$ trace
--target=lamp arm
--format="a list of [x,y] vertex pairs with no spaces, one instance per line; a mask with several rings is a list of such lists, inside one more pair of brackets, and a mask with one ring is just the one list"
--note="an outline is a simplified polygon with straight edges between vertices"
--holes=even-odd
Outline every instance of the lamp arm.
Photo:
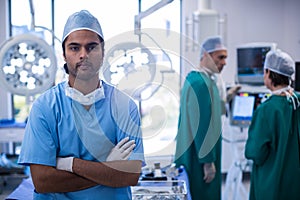
[[61,43],[62,43],[60,39],[56,36],[55,35],[53,31],[53,30],[50,29],[44,26],[34,26],[35,28],[39,28],[44,29],[51,33],[54,39],[55,39]]
[[174,1],[172,0],[161,0],[161,1],[151,7],[145,11],[141,12],[137,15],[135,15],[134,20],[135,20],[134,25],[135,26],[134,28],[135,34],[140,34],[141,24],[141,20],[146,17],[153,13],[157,10],[163,7],[172,2]]
[[35,14],[33,2],[32,0],[29,0],[30,11],[31,15],[31,21],[32,19],[31,24],[31,30],[34,30],[35,24]]

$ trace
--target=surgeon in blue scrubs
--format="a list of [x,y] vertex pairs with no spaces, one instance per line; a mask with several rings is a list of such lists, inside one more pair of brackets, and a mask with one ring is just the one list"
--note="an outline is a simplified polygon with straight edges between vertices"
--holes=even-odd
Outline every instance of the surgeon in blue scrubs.
[[66,63],[64,67],[68,75],[68,80],[54,86],[39,96],[32,105],[18,162],[20,164],[29,166],[34,186],[34,199],[111,199],[124,200],[132,198],[130,187],[137,184],[144,161],[143,147],[140,122],[140,115],[136,104],[130,97],[105,82],[99,78],[99,71],[103,63],[104,51],[104,38],[99,21],[88,11],[82,10],[71,15],[68,19],[64,28],[62,43],[64,59]]

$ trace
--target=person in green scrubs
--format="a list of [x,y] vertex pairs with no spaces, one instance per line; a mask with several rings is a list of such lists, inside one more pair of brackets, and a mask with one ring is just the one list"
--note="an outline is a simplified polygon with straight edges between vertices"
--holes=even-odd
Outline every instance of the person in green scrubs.
[[258,106],[254,113],[252,121],[248,131],[248,137],[245,148],[245,158],[253,160],[251,175],[250,194],[249,199],[252,200],[280,200],[284,199],[293,200],[300,200],[300,156],[299,152],[300,148],[299,134],[300,124],[300,111],[299,94],[295,93],[290,86],[291,81],[291,77],[294,72],[294,60],[286,53],[278,49],[267,53],[264,65],[264,84],[273,93],[268,99]]
[[197,200],[201,199],[208,200],[212,199],[217,200],[221,199],[221,119],[223,103],[217,83],[217,76],[222,70],[226,63],[227,54],[227,50],[223,43],[222,38],[218,36],[214,36],[206,39],[201,45],[200,60],[200,66],[188,73],[181,91],[180,108],[180,113],[179,117],[175,157],[176,166],[184,166],[188,176],[191,196],[193,200]]

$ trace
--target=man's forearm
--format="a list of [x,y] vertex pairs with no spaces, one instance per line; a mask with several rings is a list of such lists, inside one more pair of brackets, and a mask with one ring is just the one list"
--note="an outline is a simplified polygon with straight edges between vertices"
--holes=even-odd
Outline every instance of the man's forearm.
[[98,184],[75,174],[60,170],[58,170],[53,167],[41,165],[31,165],[30,167],[31,171],[31,174],[34,185],[37,192],[42,193],[46,193],[67,192],[71,192],[89,188],[90,187],[98,185]]
[[73,162],[73,173],[68,172],[63,170],[58,170],[53,167],[41,165],[30,165],[32,179],[37,192],[42,193],[70,192],[86,189],[99,184],[112,187],[122,187],[134,185],[137,183],[140,175],[142,162],[140,161],[133,161],[123,160],[125,161],[98,162],[86,161],[81,159],[75,158]]
[[111,187],[122,187],[136,185],[138,181],[140,174],[141,170],[142,162],[137,160],[123,160],[119,161],[101,162],[93,162],[80,159],[74,157],[73,164],[73,173],[78,174],[78,175],[97,183],[103,185]]

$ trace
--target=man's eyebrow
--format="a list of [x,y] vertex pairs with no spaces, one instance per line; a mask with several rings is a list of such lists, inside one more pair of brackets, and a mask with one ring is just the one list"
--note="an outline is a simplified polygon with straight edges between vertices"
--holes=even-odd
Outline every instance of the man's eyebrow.
[[81,44],[74,42],[69,43],[67,46],[78,45],[79,45]]
[[[100,45],[100,43],[98,42],[91,42],[87,44],[85,45]],[[76,42],[72,42],[68,44],[68,46],[73,45],[81,45],[81,44]]]
[[100,45],[100,43],[98,42],[92,42],[90,43],[86,44],[88,45]]

